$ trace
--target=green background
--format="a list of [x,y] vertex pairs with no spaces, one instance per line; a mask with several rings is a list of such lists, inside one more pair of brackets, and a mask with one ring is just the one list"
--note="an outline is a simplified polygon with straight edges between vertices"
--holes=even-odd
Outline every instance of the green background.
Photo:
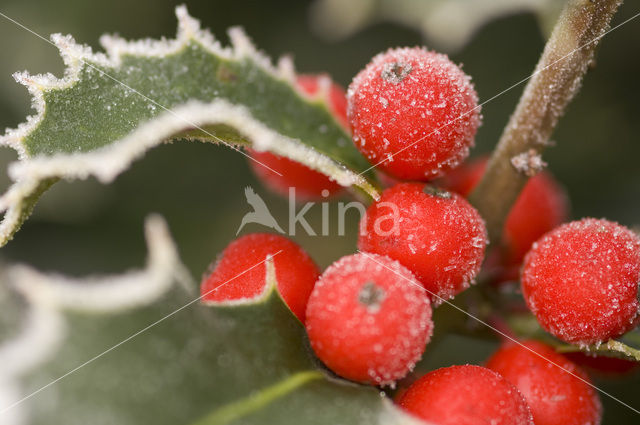
[[[91,180],[71,183],[61,182],[43,196],[32,217],[0,254],[4,261],[27,262],[39,268],[76,275],[119,271],[144,262],[145,250],[142,231],[143,217],[155,211],[166,217],[185,263],[197,277],[232,238],[247,208],[242,188],[250,184],[260,193],[282,224],[286,224],[287,202],[267,192],[252,175],[244,157],[227,148],[200,143],[176,143],[155,148],[108,187]],[[589,72],[580,91],[552,138],[558,144],[544,154],[550,168],[570,193],[573,217],[606,217],[629,226],[640,225],[640,105],[640,17],[603,38],[595,68]],[[374,54],[394,46],[428,44],[419,33],[397,25],[377,24],[340,43],[328,43],[310,31],[308,1],[190,1],[188,11],[226,43],[226,27],[241,24],[260,49],[272,57],[292,53],[300,72],[327,71],[344,87]],[[175,32],[174,2],[152,0],[124,1],[1,1],[0,10],[43,36],[56,32],[73,34],[78,41],[98,48],[97,38],[104,32],[116,32],[126,38],[173,36]],[[472,76],[482,102],[529,75],[545,43],[533,15],[523,14],[499,19],[486,25],[463,50],[451,56]],[[0,47],[3,58],[0,62],[0,127],[15,127],[29,112],[30,99],[25,89],[14,82],[10,73],[20,70],[61,74],[63,66],[55,48],[0,17]],[[484,121],[472,156],[491,151],[522,91],[522,84],[483,106]],[[306,236],[301,228],[296,238],[323,267],[355,249],[356,217],[354,213],[347,222],[347,236]],[[453,339],[433,354],[433,366],[462,362],[481,362],[488,348],[462,339]],[[639,409],[638,375],[619,381],[597,381],[604,389]],[[606,424],[639,423],[637,415],[603,396]],[[640,12],[637,2],[627,1],[615,18],[614,25]],[[320,229],[320,208],[316,205],[307,216],[314,229]],[[17,157],[10,149],[1,149],[2,169]],[[4,190],[9,183],[5,173],[0,173],[0,184]],[[247,227],[246,231],[262,231],[261,227]]]

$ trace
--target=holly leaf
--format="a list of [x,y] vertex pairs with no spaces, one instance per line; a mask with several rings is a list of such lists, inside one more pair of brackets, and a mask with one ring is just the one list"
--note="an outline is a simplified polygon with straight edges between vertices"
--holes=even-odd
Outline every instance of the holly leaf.
[[270,151],[303,163],[345,186],[357,186],[376,199],[377,191],[370,181],[369,165],[353,145],[349,133],[330,113],[328,105],[330,81],[327,77],[316,96],[305,95],[296,87],[294,65],[285,57],[275,66],[255,48],[240,28],[229,30],[232,47],[223,47],[181,6],[176,9],[179,31],[175,40],[146,40],[127,42],[115,36],[102,36],[101,41],[107,53],[93,53],[89,47],[77,44],[71,36],[53,35],[51,40],[59,49],[66,66],[65,76],[59,79],[50,74],[33,76],[23,71],[13,76],[31,92],[36,113],[15,129],[9,129],[0,139],[0,144],[14,148],[19,153],[19,161],[9,166],[9,174],[14,183],[0,199],[0,212],[6,212],[0,227],[0,244],[5,244],[29,215],[41,194],[59,179],[82,179],[93,177],[108,184],[149,149],[168,140],[196,140],[228,144],[234,148],[251,145],[256,151]]
[[0,343],[0,359],[4,361],[0,379],[0,416],[4,425],[19,424],[19,418],[29,417],[28,424],[103,425],[116,423],[120,425],[154,424],[158,425],[276,424],[415,425],[420,423],[404,414],[374,388],[350,383],[330,375],[321,368],[308,346],[303,326],[283,302],[276,288],[274,263],[267,259],[268,284],[264,292],[254,299],[224,304],[202,304],[185,274],[163,220],[155,216],[147,222],[147,237],[150,254],[146,269],[112,277],[72,278],[42,273],[27,266],[10,266],[3,277],[28,303],[23,333]]

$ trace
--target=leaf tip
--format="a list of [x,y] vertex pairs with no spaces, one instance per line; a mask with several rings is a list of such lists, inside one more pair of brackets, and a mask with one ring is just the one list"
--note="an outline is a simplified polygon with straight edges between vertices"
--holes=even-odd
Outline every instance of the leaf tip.
[[234,26],[229,28],[227,32],[232,46],[237,55],[240,57],[252,56],[253,54],[257,53],[257,50],[253,44],[253,43],[242,27],[238,26]]
[[189,14],[186,5],[182,4],[175,7],[175,12],[178,22],[178,39],[183,39],[183,40],[196,38],[201,29],[200,21],[193,17]]
[[50,38],[53,44],[57,47],[64,62],[67,67],[66,74],[70,74],[74,75],[80,65],[90,62],[100,65],[109,66],[109,62],[104,54],[100,53],[93,53],[91,47],[76,42],[74,38],[70,35],[64,35],[59,33],[55,33],[50,36]]
[[287,54],[282,56],[278,59],[277,66],[278,73],[286,80],[292,84],[295,84],[296,78],[296,72],[295,67],[292,56]]

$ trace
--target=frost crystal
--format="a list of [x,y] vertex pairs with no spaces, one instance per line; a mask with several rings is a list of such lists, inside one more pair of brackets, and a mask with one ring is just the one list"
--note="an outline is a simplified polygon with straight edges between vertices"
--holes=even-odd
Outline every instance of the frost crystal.
[[547,166],[547,163],[543,161],[540,154],[534,149],[531,149],[526,152],[516,155],[511,158],[511,163],[515,169],[519,172],[524,174],[529,177],[533,177],[535,175]]

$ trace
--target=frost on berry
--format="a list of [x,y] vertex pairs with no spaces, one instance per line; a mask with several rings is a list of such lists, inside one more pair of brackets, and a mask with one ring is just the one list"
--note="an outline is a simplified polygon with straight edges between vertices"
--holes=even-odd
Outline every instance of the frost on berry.
[[494,371],[476,365],[463,365],[438,369],[427,374],[411,385],[398,401],[402,408],[428,422],[441,425],[473,425],[480,424],[503,425],[534,425],[531,412],[523,396],[514,385]]
[[422,48],[401,48],[390,50],[374,57],[371,63],[355,77],[348,90],[348,115],[356,145],[369,161],[395,177],[405,179],[428,180],[440,175],[459,164],[467,155],[473,143],[480,119],[477,95],[468,76],[445,56]]
[[360,250],[388,256],[398,261],[412,271],[428,292],[433,303],[437,305],[467,288],[472,283],[480,268],[488,239],[484,222],[476,210],[463,198],[458,194],[419,183],[401,183],[383,192],[380,201],[373,204],[368,210],[361,223],[361,233],[358,244]]
[[[233,304],[250,302],[256,300],[268,290],[274,278],[276,287],[283,300],[300,321],[304,322],[307,301],[319,274],[318,267],[304,250],[292,241],[280,235],[260,233],[241,236],[227,246],[214,265],[211,273],[205,276],[201,285],[202,301],[209,304]],[[269,261],[272,265],[275,276],[269,274]]]
[[409,270],[387,257],[368,253],[360,253],[342,258],[328,268],[318,281],[309,299],[306,315],[306,326],[312,348],[320,360],[338,375],[351,380],[379,385],[390,385],[407,374],[420,358],[431,335],[433,327],[430,302],[423,289]]
[[521,391],[530,407],[536,425],[570,425],[599,424],[602,414],[602,407],[596,391],[590,386],[588,376],[578,367],[563,355],[556,353],[553,348],[537,341],[525,341],[521,343],[509,342],[496,351],[487,362],[487,367],[499,373],[517,387]]
[[636,326],[638,318],[638,283],[640,279],[640,238],[630,230],[616,223],[601,219],[588,218],[566,224],[549,233],[536,243],[526,257],[522,274],[522,287],[527,304],[542,326],[558,338],[571,343],[586,344],[599,343],[619,336]]

